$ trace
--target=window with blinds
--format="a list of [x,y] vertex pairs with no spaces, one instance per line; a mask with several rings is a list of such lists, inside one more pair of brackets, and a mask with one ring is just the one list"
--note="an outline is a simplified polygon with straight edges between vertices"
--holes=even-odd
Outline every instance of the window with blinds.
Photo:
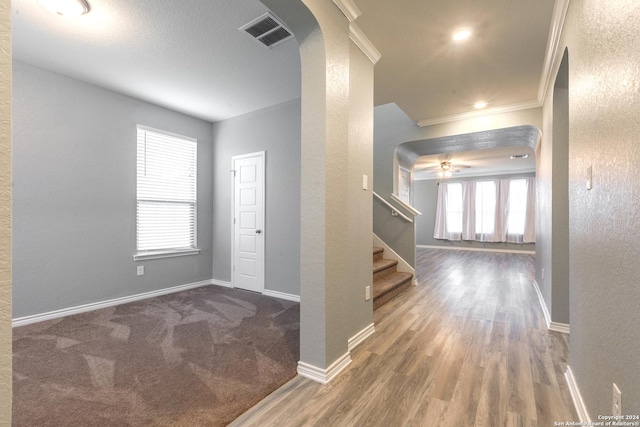
[[194,139],[137,126],[137,254],[153,252],[177,252],[196,250],[196,220],[197,202],[196,189],[197,141]]

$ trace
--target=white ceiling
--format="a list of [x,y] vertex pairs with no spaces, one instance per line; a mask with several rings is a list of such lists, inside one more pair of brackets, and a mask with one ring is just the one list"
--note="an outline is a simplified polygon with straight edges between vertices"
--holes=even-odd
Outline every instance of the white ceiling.
[[[535,157],[534,152],[530,147],[520,146],[514,146],[463,152],[459,152],[454,154],[422,156],[417,159],[414,171],[414,180],[438,179],[435,168],[445,161],[450,162],[454,171],[451,178],[471,177],[535,172]],[[528,154],[527,159],[510,159],[511,155],[523,155]]]
[[237,29],[268,10],[257,0],[89,0],[91,12],[77,19],[70,20],[52,15],[39,5],[38,0],[12,0],[13,54],[15,59],[182,112],[214,122],[300,97],[300,60],[297,42],[292,38],[270,50]]
[[[297,43],[293,38],[269,50],[237,29],[268,10],[257,0],[90,0],[91,12],[77,20],[68,20],[50,14],[34,0],[12,0],[12,27],[13,55],[15,59],[182,112],[214,122],[298,98],[300,94],[300,61]],[[535,102],[540,84],[554,0],[405,0],[398,2],[383,0],[353,0],[362,13],[356,22],[383,55],[375,68],[375,104],[379,105],[394,102],[415,121],[437,121],[442,118],[473,112],[473,103],[480,99],[488,100],[490,108]],[[450,39],[454,29],[469,28],[474,34],[464,43],[455,43]]]
[[[354,0],[363,14],[355,21],[381,53],[382,57],[375,67],[375,105],[394,102],[415,122],[428,121],[433,122],[443,118],[472,112],[474,103],[479,100],[488,101],[487,109],[517,104],[536,103],[539,89],[555,0],[404,0],[400,2],[385,0]],[[454,42],[451,35],[460,28],[470,29],[472,36],[464,42]]]

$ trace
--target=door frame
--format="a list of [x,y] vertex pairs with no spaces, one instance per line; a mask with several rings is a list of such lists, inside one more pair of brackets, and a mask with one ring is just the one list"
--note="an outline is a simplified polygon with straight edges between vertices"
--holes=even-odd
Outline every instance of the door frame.
[[265,291],[266,273],[266,247],[265,243],[266,235],[266,159],[266,151],[261,151],[231,156],[231,198],[231,220],[230,218],[231,231],[231,287],[235,288],[235,212],[235,182],[236,170],[235,165],[237,160],[255,157],[261,158],[262,164],[262,204],[262,219],[263,217],[262,232],[263,238],[260,243],[262,256],[262,260],[261,264],[262,270],[262,288],[261,292],[263,295]]

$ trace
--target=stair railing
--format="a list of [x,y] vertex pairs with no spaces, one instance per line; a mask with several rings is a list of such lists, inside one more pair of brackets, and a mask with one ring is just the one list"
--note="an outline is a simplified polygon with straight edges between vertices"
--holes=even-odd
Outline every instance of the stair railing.
[[373,195],[381,201],[388,207],[392,210],[392,215],[395,216],[399,216],[405,220],[410,223],[412,223],[415,221],[404,214],[382,197],[379,195],[374,191],[373,190]]

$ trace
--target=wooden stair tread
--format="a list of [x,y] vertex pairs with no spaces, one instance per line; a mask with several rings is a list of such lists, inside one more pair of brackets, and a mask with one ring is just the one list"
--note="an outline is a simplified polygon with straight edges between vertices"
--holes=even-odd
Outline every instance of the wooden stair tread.
[[388,259],[384,259],[384,248],[377,247],[373,247],[373,306],[374,310],[378,308],[412,286],[412,282],[413,274],[397,271],[398,260]]
[[413,276],[411,273],[396,272],[382,279],[374,281],[373,286],[373,293],[374,299],[390,291],[407,283],[408,281],[409,285]]
[[398,261],[396,260],[384,259],[381,259],[373,261],[373,272],[374,274],[381,271],[392,267],[397,265]]

